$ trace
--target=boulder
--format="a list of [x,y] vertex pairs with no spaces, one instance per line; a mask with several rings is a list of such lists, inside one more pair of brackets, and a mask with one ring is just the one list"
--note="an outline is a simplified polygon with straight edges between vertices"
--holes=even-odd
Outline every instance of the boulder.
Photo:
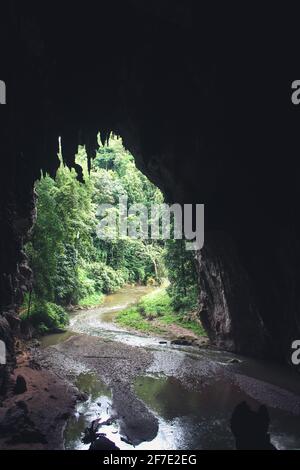
[[24,401],[19,401],[12,407],[8,409],[0,423],[0,433],[2,437],[9,437],[8,444],[27,443],[47,443],[45,436],[35,426],[35,425],[29,417],[28,414],[28,407]]
[[101,435],[92,443],[89,449],[90,450],[120,450],[115,444],[106,437]]
[[27,386],[25,378],[21,375],[18,375],[16,381],[14,388],[14,393],[17,394],[22,394],[26,392],[27,390]]
[[176,345],[187,346],[191,346],[194,344],[195,338],[187,336],[179,336],[179,337],[172,340],[171,339],[171,344]]

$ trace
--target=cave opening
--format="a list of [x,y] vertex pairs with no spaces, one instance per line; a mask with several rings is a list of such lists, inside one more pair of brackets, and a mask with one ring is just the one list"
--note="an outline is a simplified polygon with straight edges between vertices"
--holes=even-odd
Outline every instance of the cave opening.
[[133,157],[123,146],[121,138],[112,135],[103,147],[99,135],[97,152],[92,162],[88,160],[85,146],[78,146],[74,168],[69,169],[64,162],[61,137],[59,141],[59,167],[54,177],[46,173],[35,183],[36,205],[35,221],[24,248],[32,273],[31,286],[20,308],[21,316],[21,330],[31,335],[54,333],[67,326],[68,312],[77,308],[90,308],[100,306],[108,295],[131,286],[156,287],[156,291],[141,301],[134,312],[126,312],[115,319],[121,325],[155,333],[168,333],[167,325],[181,327],[186,333],[205,334],[200,322],[196,317],[192,320],[191,313],[197,309],[198,290],[195,260],[193,254],[188,252],[188,245],[183,238],[184,234],[182,223],[183,214],[179,205],[169,207],[165,202],[162,192],[137,168]]
[[[88,162],[86,146],[79,146],[71,169],[65,163],[62,140],[58,151],[59,167],[54,175],[43,173],[35,185],[36,203],[35,221],[24,248],[33,275],[23,303],[19,310],[22,336],[34,346],[34,359],[51,374],[62,375],[74,388],[77,404],[68,418],[63,440],[64,449],[103,449],[107,444],[110,449],[191,449],[229,449],[234,447],[234,438],[228,427],[232,411],[239,403],[246,401],[257,414],[262,400],[269,405],[272,444],[281,449],[296,445],[298,439],[297,422],[288,405],[282,405],[278,411],[266,394],[269,387],[279,388],[288,381],[293,392],[298,390],[298,379],[286,369],[260,361],[252,361],[223,351],[221,359],[212,347],[214,339],[227,336],[223,320],[217,317],[214,327],[216,334],[208,339],[199,318],[199,295],[212,289],[210,278],[204,277],[206,284],[199,285],[196,254],[186,249],[184,240],[144,237],[119,236],[113,224],[104,223],[105,237],[99,236],[99,225],[105,218],[119,225],[120,199],[125,196],[130,203],[139,205],[137,214],[126,212],[126,220],[133,220],[138,232],[142,230],[141,204],[149,208],[153,203],[164,203],[164,195],[136,166],[134,157],[123,147],[122,139],[114,135],[103,146],[98,135],[95,157]],[[19,360],[17,370],[24,383],[22,393],[31,393],[31,380]],[[44,399],[49,403],[62,392],[42,381]],[[268,385],[260,385],[256,394],[249,393],[249,386],[261,380]],[[33,403],[32,410],[43,416],[39,403]],[[63,398],[58,406],[64,409],[68,406],[68,398]],[[228,367],[227,376],[223,376],[223,366]],[[50,446],[56,445],[51,434]],[[294,399],[292,394],[288,398],[289,403]],[[237,345],[240,337],[234,337]],[[44,433],[38,439],[43,442]]]
[[[0,89],[1,154],[0,209],[0,399],[0,448],[63,448],[62,429],[80,402],[85,414],[94,413],[102,399],[109,407],[111,391],[119,421],[118,435],[126,439],[117,444],[188,448],[233,448],[236,444],[228,430],[231,413],[239,400],[245,400],[256,408],[263,403],[269,408],[271,441],[279,448],[300,447],[296,419],[299,414],[299,282],[300,278],[299,219],[299,127],[297,109],[291,101],[291,85],[295,77],[298,36],[297,18],[280,10],[230,8],[226,3],[217,12],[195,0],[161,0],[157,1],[115,0],[70,5],[66,2],[21,2],[17,0],[2,5],[0,36],[3,47]],[[99,129],[101,145],[106,144],[112,131],[122,136],[125,148],[133,154],[138,169],[163,192],[168,204],[205,204],[205,244],[192,260],[178,241],[165,260],[179,276],[177,288],[167,287],[169,297],[179,305],[192,297],[193,307],[175,322],[167,294],[153,296],[161,286],[133,286],[130,294],[139,296],[135,290],[151,297],[138,300],[139,306],[128,305],[122,320],[129,329],[138,324],[145,332],[124,334],[123,341],[112,341],[112,336],[120,334],[120,324],[111,327],[112,315],[129,300],[121,289],[102,299],[100,285],[113,288],[126,279],[151,284],[160,275],[159,242],[143,244],[146,266],[131,253],[134,275],[119,267],[116,276],[114,266],[123,252],[111,244],[96,263],[103,263],[100,276],[89,274],[75,262],[80,247],[82,259],[89,253],[90,227],[84,217],[91,206],[86,186],[77,185],[76,175],[84,180],[84,172],[93,171],[99,147]],[[53,244],[40,259],[44,277],[50,277],[54,252],[60,253],[58,275],[62,281],[53,283],[50,294],[41,286],[41,295],[49,294],[46,319],[36,320],[44,332],[54,327],[52,335],[24,342],[34,331],[29,322],[22,324],[18,312],[25,298],[20,316],[30,317],[35,307],[35,294],[31,295],[32,273],[27,260],[35,255],[27,246],[36,214],[34,184],[42,171],[50,175],[42,183],[44,206],[53,218],[43,223],[54,241],[62,232],[49,190],[57,197],[75,201],[79,192],[85,202],[77,204],[83,217],[66,204],[64,217],[77,228],[59,249]],[[156,313],[164,312],[164,328],[185,328],[192,323],[191,336],[202,323],[211,344],[170,344],[161,337],[153,339],[161,325]],[[58,332],[64,327],[66,306],[81,301],[73,296],[80,289],[85,293],[83,310],[70,321],[77,334]],[[102,300],[107,304],[98,306],[110,328],[103,342],[97,332],[99,317],[89,307]],[[55,182],[59,162],[52,157],[58,152],[57,135],[62,136],[64,164],[73,171],[59,169],[63,190]],[[264,408],[254,415],[243,407],[241,411],[251,421],[267,421]],[[80,144],[88,154],[87,168],[74,159]],[[69,424],[70,449],[83,429]],[[102,418],[113,435],[116,425],[104,413]],[[287,21],[287,35],[278,36],[278,25]],[[83,427],[87,424],[78,407],[75,411]],[[79,379],[71,383],[65,379],[69,372]],[[82,360],[92,376],[81,369]],[[180,343],[191,342],[185,334]],[[181,282],[191,276],[187,285]]]

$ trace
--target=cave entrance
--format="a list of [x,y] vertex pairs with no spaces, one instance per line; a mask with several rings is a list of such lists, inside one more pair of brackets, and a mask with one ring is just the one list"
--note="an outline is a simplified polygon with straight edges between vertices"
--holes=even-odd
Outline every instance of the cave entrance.
[[[21,317],[26,325],[30,324],[40,334],[52,333],[67,328],[70,309],[99,307],[106,302],[113,302],[113,296],[120,297],[125,307],[116,315],[110,316],[109,320],[118,323],[121,327],[161,335],[175,340],[184,335],[193,339],[204,334],[202,327],[195,314],[197,303],[197,279],[194,255],[185,249],[185,241],[178,239],[165,240],[159,226],[154,226],[160,207],[164,207],[164,195],[136,166],[134,157],[124,148],[121,138],[113,135],[107,145],[102,145],[98,135],[98,148],[93,162],[88,162],[85,146],[79,146],[75,165],[77,172],[64,164],[60,141],[59,159],[61,163],[54,178],[44,173],[35,186],[37,194],[37,217],[29,240],[25,248],[33,274],[32,291],[26,295],[21,311]],[[135,304],[134,308],[125,310],[126,304]],[[78,179],[78,168],[83,179],[84,185]],[[125,222],[126,231],[120,231]]]
[[[25,249],[34,275],[32,292],[27,295],[21,310],[22,327],[26,333],[40,336],[39,362],[61,379],[66,379],[78,388],[76,413],[68,422],[64,438],[67,449],[102,448],[105,444],[123,449],[142,448],[174,449],[181,448],[234,448],[234,441],[228,425],[232,411],[241,402],[246,400],[256,409],[265,397],[264,390],[270,384],[277,400],[283,390],[274,383],[274,376],[290,380],[292,389],[297,389],[298,381],[276,368],[270,372],[269,365],[237,358],[228,353],[206,348],[208,341],[198,320],[197,301],[198,287],[193,252],[185,250],[184,240],[147,239],[115,235],[115,224],[103,224],[107,237],[99,237],[99,225],[104,219],[118,221],[120,198],[126,197],[130,205],[141,205],[146,208],[153,203],[163,203],[163,194],[136,167],[134,157],[125,150],[120,139],[113,135],[108,146],[98,146],[96,157],[89,166],[84,146],[78,148],[75,167],[84,179],[84,184],[78,180],[78,172],[65,165],[60,151],[60,165],[55,178],[44,174],[36,184],[37,200],[37,219]],[[288,448],[299,439],[298,420],[283,404],[276,411],[271,399],[272,440],[280,447]],[[51,411],[56,395],[48,385],[41,390],[43,401]],[[261,381],[258,400],[246,390]],[[44,416],[39,404],[33,406],[34,415]],[[127,211],[126,221],[134,222],[135,215]],[[235,377],[248,375],[246,386]],[[218,333],[222,326],[220,322],[215,324]],[[208,376],[208,384],[202,379]]]
[[[48,367],[59,376],[64,375],[79,391],[84,400],[77,403],[77,414],[69,420],[65,435],[65,446],[69,449],[80,449],[104,443],[92,441],[99,430],[119,448],[147,447],[147,441],[163,449],[166,429],[170,437],[166,446],[172,448],[177,445],[172,435],[173,424],[167,424],[170,412],[164,410],[172,400],[172,413],[179,416],[193,410],[198,421],[201,417],[196,412],[201,395],[187,392],[177,379],[148,381],[146,370],[151,361],[151,350],[160,348],[169,362],[174,363],[181,348],[191,348],[181,352],[183,358],[192,351],[198,355],[200,346],[208,342],[197,316],[198,288],[194,252],[186,249],[184,239],[165,239],[159,230],[152,238],[153,215],[152,208],[164,206],[164,195],[136,166],[134,157],[125,149],[120,138],[112,135],[108,145],[102,146],[99,141],[95,158],[89,164],[85,147],[79,145],[74,170],[65,165],[60,145],[59,157],[60,165],[54,178],[44,173],[35,185],[37,217],[25,249],[33,275],[32,290],[25,297],[20,314],[24,333],[40,337],[39,361],[44,358]],[[156,388],[161,394],[152,406],[162,408],[160,415],[166,420],[166,428],[159,426],[156,416],[147,409],[148,399]],[[143,233],[144,210],[150,219],[149,233]],[[125,198],[128,204],[124,218],[119,217],[123,209],[119,201]],[[120,225],[125,221],[129,227],[126,233],[120,233]],[[145,397],[145,390],[150,386],[151,394]],[[182,403],[182,396],[186,396],[186,402]],[[84,183],[78,180],[79,174]]]

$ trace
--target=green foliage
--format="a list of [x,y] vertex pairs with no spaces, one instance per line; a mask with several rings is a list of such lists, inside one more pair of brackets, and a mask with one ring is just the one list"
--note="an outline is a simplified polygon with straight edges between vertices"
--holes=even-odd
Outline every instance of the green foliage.
[[95,293],[87,296],[80,300],[79,303],[80,306],[85,308],[98,306],[102,304],[104,299],[104,295],[101,293]]
[[[149,208],[151,203],[158,203],[163,201],[162,193],[136,168],[133,157],[123,149],[121,139],[111,139],[109,152],[106,147],[101,147],[93,164],[92,179],[95,190],[93,196],[93,200],[95,204],[105,203],[114,205],[113,211],[118,219],[118,206],[120,196],[126,195],[128,199],[128,204],[142,203]],[[165,275],[163,255],[165,245],[160,241],[149,241],[125,237],[106,240],[99,240],[95,242],[98,249],[98,257],[105,263],[115,270],[122,270],[125,282],[146,284],[151,277],[159,283]]]
[[165,289],[160,289],[153,292],[142,297],[138,305],[138,309],[141,315],[146,318],[150,320],[157,317],[161,317],[167,314],[171,314],[173,309],[172,310],[171,300]]
[[180,310],[185,311],[197,309],[198,290],[196,266],[193,251],[187,251],[185,248],[185,240],[168,240],[166,243],[166,249],[165,262],[167,267],[170,284],[168,288],[168,292],[171,298],[173,307],[176,311]]
[[91,234],[96,225],[95,209],[91,199],[92,186],[88,183],[84,185],[79,183],[74,169],[70,171],[62,163],[54,180],[45,174],[36,184],[37,200],[37,218],[30,241],[25,248],[34,274],[34,290],[36,298],[43,301],[52,302],[62,305],[67,305],[78,302],[79,275],[78,270],[82,258],[89,257],[93,250],[93,246]]
[[183,312],[173,312],[171,313],[165,314],[161,319],[162,323],[169,325],[174,324],[190,330],[199,336],[206,336],[206,334],[202,326],[199,322],[188,320],[186,320]]
[[21,316],[21,322],[29,322],[42,334],[49,332],[53,332],[59,329],[63,329],[67,326],[68,322],[68,316],[65,310],[60,306],[50,302],[40,301],[42,300],[36,300],[31,307],[29,315],[25,311]]
[[[195,321],[186,320],[183,312],[174,312],[172,305],[172,301],[165,288],[160,288],[142,297],[137,305],[119,312],[116,318],[117,323],[123,326],[145,332],[153,332],[158,334],[163,333],[165,329],[164,326],[171,325],[177,325],[184,328],[189,329],[199,336],[205,335],[205,333],[200,323]],[[154,324],[152,320],[158,320]]]
[[125,268],[115,270],[111,267],[102,262],[93,262],[85,265],[85,269],[81,273],[81,282],[84,286],[84,295],[90,295],[96,292],[102,292],[106,294],[112,293],[124,285],[128,280],[128,274]]
[[86,155],[84,147],[79,147],[76,162],[82,167],[85,184],[79,183],[75,169],[70,170],[61,162],[55,180],[46,174],[36,183],[37,203],[37,218],[30,240],[25,247],[34,276],[34,294],[35,302],[30,319],[43,330],[48,330],[59,324],[62,315],[55,314],[55,305],[65,306],[74,305],[91,306],[101,303],[103,295],[114,292],[127,283],[134,284],[159,284],[168,276],[171,282],[168,293],[161,293],[160,297],[144,299],[138,310],[146,317],[171,314],[171,310],[185,311],[195,307],[197,287],[196,282],[196,273],[191,253],[185,250],[181,241],[171,241],[166,244],[163,240],[150,240],[134,239],[127,237],[101,240],[97,236],[97,207],[103,203],[113,205],[110,211],[119,216],[119,197],[127,195],[129,204],[142,203],[149,208],[152,203],[163,203],[162,193],[137,169],[133,157],[123,148],[121,139],[112,138],[109,147],[99,148],[90,173],[88,172]]
[[126,328],[130,328],[144,332],[149,332],[158,333],[161,331],[157,327],[151,324],[148,320],[144,319],[140,312],[138,308],[134,307],[122,311],[118,314],[116,319],[117,323]]
[[[163,245],[156,242],[120,238],[101,240],[96,235],[98,205],[102,203],[115,205],[113,210],[118,211],[119,196],[128,195],[129,203],[140,202],[147,204],[152,201],[162,199],[161,193],[135,166],[133,157],[123,147],[120,139],[112,139],[110,147],[101,147],[93,164],[90,177],[88,173],[85,149],[80,146],[76,162],[82,167],[85,184],[80,183],[74,170],[69,169],[61,162],[55,179],[43,174],[36,184],[37,202],[37,219],[29,241],[25,247],[34,276],[34,294],[35,302],[30,319],[35,325],[40,324],[40,330],[46,331],[59,321],[53,317],[54,304],[65,306],[78,304],[89,306],[100,303],[104,294],[112,293],[127,283],[146,283],[150,280],[159,282],[164,274]],[[45,321],[49,314],[49,322]]]

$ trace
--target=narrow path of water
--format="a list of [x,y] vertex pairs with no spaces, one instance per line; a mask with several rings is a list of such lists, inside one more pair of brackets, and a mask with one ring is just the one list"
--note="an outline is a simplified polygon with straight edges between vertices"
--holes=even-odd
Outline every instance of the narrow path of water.
[[132,346],[145,347],[155,346],[159,344],[159,339],[157,338],[133,332],[127,331],[123,328],[119,327],[114,321],[118,312],[128,307],[137,303],[140,298],[154,290],[156,288],[141,286],[130,286],[121,289],[117,292],[106,297],[103,304],[99,308],[78,311],[72,315],[70,322],[70,330],[80,333],[88,334],[94,336],[98,336],[115,341],[120,341]]
[[[235,405],[245,400],[254,407],[258,407],[262,402],[268,406],[271,419],[271,441],[280,449],[300,448],[300,381],[298,375],[287,368],[265,362],[239,357],[239,362],[233,363],[232,359],[238,357],[228,353],[208,349],[174,346],[169,343],[161,344],[161,339],[136,333],[128,332],[113,323],[116,313],[129,305],[137,302],[140,297],[152,289],[145,287],[128,287],[106,298],[104,304],[99,308],[75,312],[71,318],[70,331],[61,335],[50,335],[43,340],[43,348],[54,347],[61,351],[67,352],[69,358],[74,349],[70,342],[74,333],[84,336],[97,337],[107,342],[107,349],[114,347],[113,351],[116,358],[112,363],[118,377],[115,382],[111,381],[111,363],[101,363],[101,356],[90,365],[92,370],[79,375],[76,381],[78,388],[89,395],[89,400],[78,405],[76,414],[70,421],[66,431],[66,449],[81,449],[90,447],[81,441],[83,431],[94,419],[109,420],[100,430],[121,449],[132,448],[132,443],[128,442],[130,431],[126,416],[122,418],[118,401],[119,388],[123,394],[123,399],[133,400],[142,435],[143,419],[139,416],[138,401],[149,410],[157,424],[157,431],[148,434],[151,438],[135,437],[135,447],[141,449],[233,449],[234,443],[229,426],[230,417]],[[145,351],[153,357],[151,363],[141,375],[129,369],[137,367],[135,360],[125,364],[124,348],[120,344],[126,345],[128,353],[133,346],[134,357]],[[124,367],[124,377],[129,373],[128,384],[122,376],[122,367]],[[122,357],[118,356],[118,350],[122,351]]]

